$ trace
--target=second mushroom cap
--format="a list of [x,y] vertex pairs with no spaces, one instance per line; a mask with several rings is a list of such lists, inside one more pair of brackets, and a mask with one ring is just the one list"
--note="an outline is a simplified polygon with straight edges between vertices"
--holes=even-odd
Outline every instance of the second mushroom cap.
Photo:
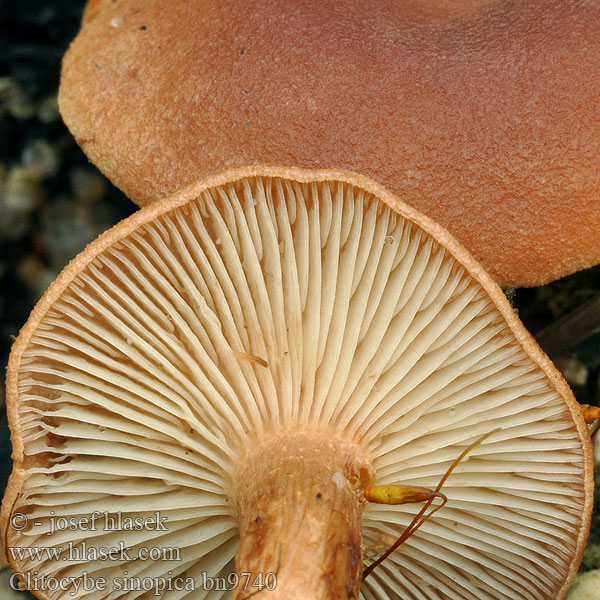
[[578,0],[291,0],[276,2],[269,0],[148,0],[91,0],[80,32],[64,58],[59,100],[61,115],[90,159],[135,202],[144,206],[220,169],[258,163],[351,169],[369,175],[453,233],[503,287],[539,285],[600,262],[600,2]]

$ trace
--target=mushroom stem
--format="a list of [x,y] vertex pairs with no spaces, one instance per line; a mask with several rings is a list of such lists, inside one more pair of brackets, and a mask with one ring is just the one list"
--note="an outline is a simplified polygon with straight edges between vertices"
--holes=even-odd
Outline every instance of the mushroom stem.
[[240,544],[236,557],[236,569],[240,581],[233,595],[234,600],[243,600],[259,588],[254,582],[276,583],[275,589],[261,592],[274,600],[357,598],[362,576],[361,520],[364,502],[360,493],[372,479],[372,472],[365,454],[358,445],[325,432],[286,431],[263,440],[247,451],[238,464],[236,472],[238,520],[240,533]]

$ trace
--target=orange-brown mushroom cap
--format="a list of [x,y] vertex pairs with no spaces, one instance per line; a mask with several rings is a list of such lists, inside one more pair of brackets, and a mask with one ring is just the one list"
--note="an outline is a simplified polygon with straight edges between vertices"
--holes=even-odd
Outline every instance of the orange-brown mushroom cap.
[[336,167],[362,172],[385,184],[393,192],[449,229],[503,286],[539,285],[600,261],[600,3],[577,0],[368,1],[327,0],[275,3],[268,0],[167,1],[97,0],[89,4],[81,31],[65,58],[59,106],[68,125],[91,160],[138,204],[145,205],[210,173],[232,166],[262,163]]

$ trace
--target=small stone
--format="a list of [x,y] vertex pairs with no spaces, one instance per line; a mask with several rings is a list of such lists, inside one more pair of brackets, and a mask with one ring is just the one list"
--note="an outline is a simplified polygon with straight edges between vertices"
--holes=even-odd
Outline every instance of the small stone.
[[578,574],[565,600],[598,600],[600,587],[600,569]]
[[38,174],[40,177],[56,175],[59,165],[59,158],[56,151],[46,140],[40,139],[36,139],[26,145],[22,153],[22,160],[23,166],[31,172]]
[[6,112],[16,119],[21,120],[32,118],[35,114],[35,108],[32,102],[23,89],[19,86],[9,77],[0,78],[0,114]]
[[39,121],[45,124],[52,123],[58,121],[60,117],[58,106],[58,102],[56,94],[47,96],[41,100],[38,106],[37,111]]
[[37,204],[41,195],[41,191],[39,186],[40,178],[38,173],[22,167],[14,167],[9,172],[5,184],[3,198],[6,207],[13,211],[26,212],[33,210]]
[[9,240],[15,240],[20,238],[28,232],[30,225],[30,214],[38,204],[42,196],[42,192],[40,188],[40,178],[39,174],[23,167],[16,167],[11,169],[2,186],[2,193],[0,197],[0,235]]

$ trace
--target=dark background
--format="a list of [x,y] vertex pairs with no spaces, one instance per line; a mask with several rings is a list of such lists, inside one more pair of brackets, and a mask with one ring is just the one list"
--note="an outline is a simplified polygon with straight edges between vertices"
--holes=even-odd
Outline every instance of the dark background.
[[[135,206],[103,178],[81,152],[60,119],[56,104],[61,58],[78,31],[84,0],[0,0],[0,473],[0,486],[2,493],[11,470],[11,448],[5,410],[5,368],[12,342],[25,322],[34,304],[68,261],[100,233],[132,212]],[[28,594],[15,592],[8,587],[9,570],[0,572],[0,598],[33,598]]]
[[[132,212],[135,207],[91,166],[62,123],[56,105],[61,58],[78,29],[84,2],[64,0],[0,0],[0,364],[6,365],[11,344],[38,298],[69,260],[100,233]],[[541,340],[565,375],[581,402],[598,404],[600,359],[600,268],[594,268],[543,287],[508,291],[509,297],[530,331],[537,333],[546,328]],[[4,367],[0,371],[0,485],[3,489],[11,469],[9,436],[4,406]],[[600,567],[600,526],[596,515],[583,568]],[[559,320],[581,305],[579,321],[586,324],[582,335],[574,319]]]

